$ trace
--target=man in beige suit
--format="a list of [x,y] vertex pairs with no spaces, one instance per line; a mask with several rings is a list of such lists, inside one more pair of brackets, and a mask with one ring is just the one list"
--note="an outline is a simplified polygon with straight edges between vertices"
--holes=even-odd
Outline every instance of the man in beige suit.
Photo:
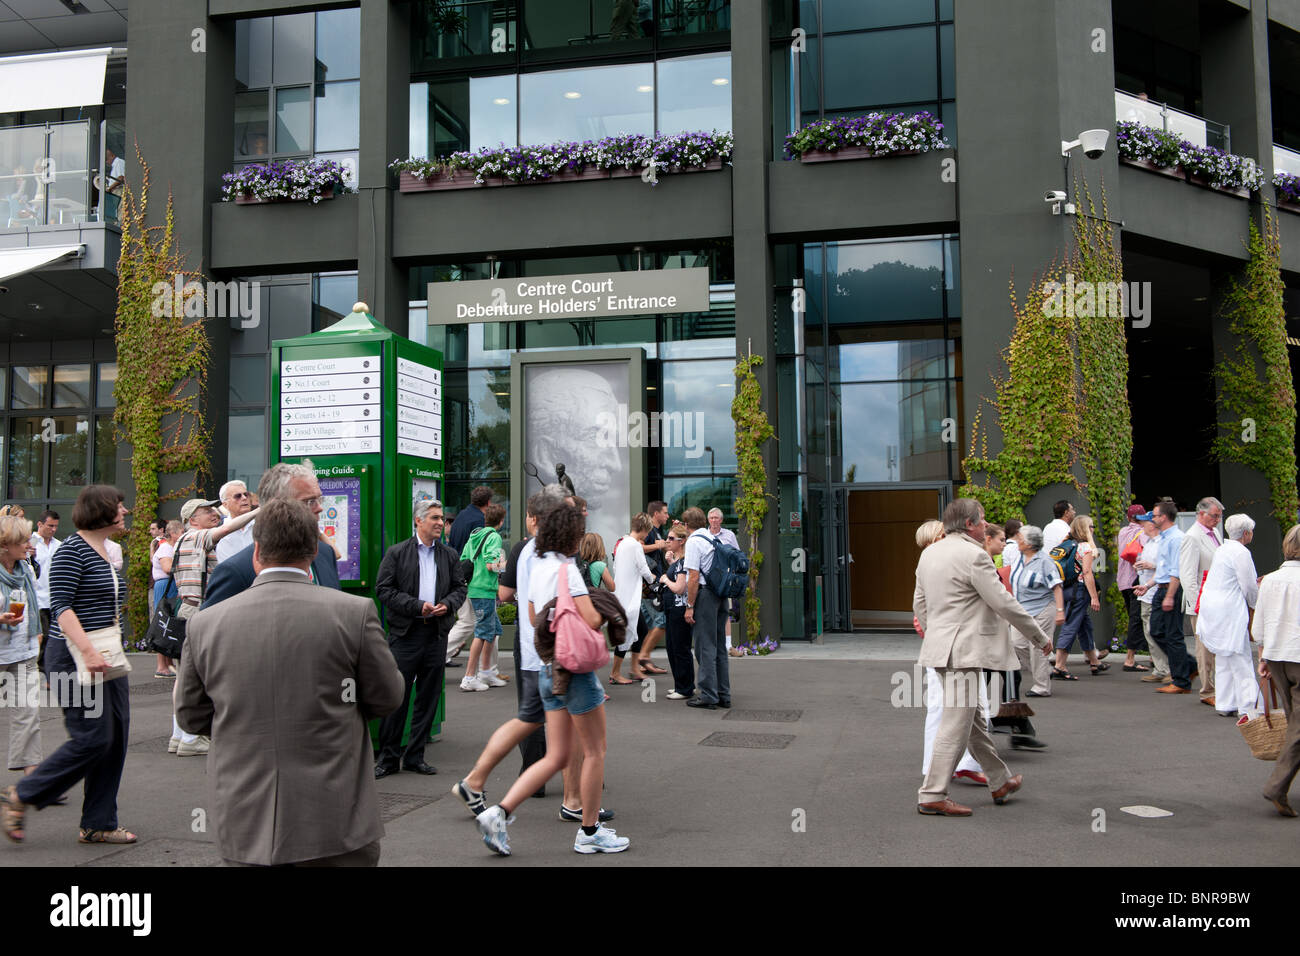
[[307,572],[318,549],[318,522],[305,503],[277,498],[262,508],[254,528],[254,582],[248,589],[190,618],[177,690],[177,719],[188,732],[211,735],[209,774],[212,786],[212,812],[220,853],[227,861],[255,865],[376,866],[384,830],[379,813],[367,719],[386,716],[401,704],[404,684],[371,601],[313,584]]
[[968,816],[973,812],[947,798],[947,789],[962,753],[968,748],[983,769],[995,802],[999,804],[1021,787],[1022,775],[1013,776],[998,754],[980,716],[978,689],[981,668],[997,671],[1017,670],[1019,663],[1004,620],[1048,654],[1052,640],[1005,589],[983,545],[986,524],[983,509],[975,499],[959,498],[949,504],[942,515],[946,536],[923,551],[917,567],[913,609],[924,637],[918,663],[923,667],[935,667],[944,688],[944,710],[936,736],[929,770],[918,794],[918,812],[931,815]]
[[[1222,540],[1218,527],[1223,515],[1223,504],[1215,497],[1207,497],[1198,502],[1196,522],[1185,532],[1179,553],[1178,577],[1182,585],[1184,618],[1196,635],[1196,612],[1201,586]],[[1200,695],[1202,703],[1215,705],[1215,657],[1205,648],[1197,633],[1196,640],[1196,664],[1201,680]]]

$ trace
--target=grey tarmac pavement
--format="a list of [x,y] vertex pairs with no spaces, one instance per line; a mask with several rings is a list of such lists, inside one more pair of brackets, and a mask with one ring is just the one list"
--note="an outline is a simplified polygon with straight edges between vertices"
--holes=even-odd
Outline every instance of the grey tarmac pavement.
[[[919,781],[924,707],[892,707],[894,680],[914,678],[912,661],[833,659],[820,650],[814,660],[777,655],[731,661],[735,710],[697,711],[665,698],[672,682],[658,678],[652,703],[645,687],[610,687],[605,805],[617,811],[614,827],[633,842],[625,854],[592,858],[571,852],[576,826],[558,821],[560,780],[550,783],[547,798],[525,800],[509,833],[514,854],[508,861],[486,850],[466,809],[448,791],[471,765],[493,728],[514,714],[514,686],[474,694],[458,692],[459,669],[448,670],[450,723],[425,757],[441,771],[431,778],[404,772],[376,782],[387,821],[381,866],[858,865],[1104,865],[1130,867],[1295,864],[1300,821],[1280,818],[1259,792],[1273,765],[1253,759],[1234,725],[1192,696],[1160,696],[1111,657],[1112,671],[1096,678],[1076,663],[1077,683],[1054,682],[1052,698],[1031,701],[1046,752],[1011,752],[1007,735],[994,736],[1013,772],[1024,773],[1024,789],[1003,806],[995,806],[986,788],[954,783],[950,796],[974,809],[971,819],[921,817],[914,809]],[[220,859],[204,821],[208,798],[205,758],[168,756],[171,681],[154,680],[152,657],[134,657],[130,745],[120,796],[120,820],[142,838],[133,848],[77,845],[78,791],[68,805],[29,814],[26,844],[0,846],[0,866],[215,865]],[[488,800],[501,796],[520,768],[517,750],[490,776]],[[42,738],[47,755],[65,739],[57,710],[42,710]],[[1146,820],[1120,811],[1136,804],[1171,810],[1174,816]],[[781,749],[701,745],[714,733],[730,744],[768,743]]]

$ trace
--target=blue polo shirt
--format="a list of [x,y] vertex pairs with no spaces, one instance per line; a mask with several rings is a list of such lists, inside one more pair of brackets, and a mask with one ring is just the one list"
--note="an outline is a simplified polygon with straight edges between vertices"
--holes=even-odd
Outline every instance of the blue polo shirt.
[[1172,576],[1177,576],[1179,565],[1179,553],[1184,533],[1175,526],[1171,526],[1160,533],[1157,537],[1158,546],[1157,557],[1157,565],[1154,580],[1157,586],[1167,585]]

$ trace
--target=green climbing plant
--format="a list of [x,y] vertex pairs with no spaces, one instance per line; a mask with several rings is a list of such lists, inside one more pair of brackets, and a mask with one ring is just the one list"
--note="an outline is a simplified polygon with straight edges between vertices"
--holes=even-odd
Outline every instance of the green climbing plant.
[[767,470],[762,457],[762,447],[776,433],[761,405],[762,389],[754,369],[763,364],[763,358],[749,351],[733,370],[738,381],[731,413],[735,424],[735,443],[738,466],[739,494],[735,503],[735,511],[748,534],[749,584],[744,603],[746,636],[750,641],[759,641],[761,601],[757,593],[757,580],[765,558],[758,546],[758,538],[769,510],[769,495],[766,490]]
[[1211,449],[1219,460],[1237,463],[1261,472],[1269,481],[1272,515],[1284,531],[1295,522],[1300,502],[1297,495],[1297,465],[1295,451],[1296,397],[1287,350],[1283,281],[1280,273],[1281,247],[1277,224],[1266,207],[1263,232],[1251,221],[1247,246],[1249,259],[1240,276],[1230,279],[1220,308],[1236,341],[1235,357],[1224,356],[1213,371],[1220,384],[1220,427]]
[[[185,255],[175,247],[173,202],[169,193],[163,225],[149,225],[150,169],[137,148],[141,176],[138,193],[126,183],[120,209],[121,231],[118,296],[115,324],[118,376],[114,391],[116,402],[115,423],[119,439],[131,446],[131,476],[135,489],[134,512],[142,518],[133,522],[128,541],[128,619],[138,640],[147,630],[151,561],[146,517],[156,514],[162,501],[190,497],[210,468],[208,454],[209,437],[202,420],[201,403],[210,353],[202,319],[186,318],[202,313],[200,288],[196,285],[184,290],[186,283],[201,276],[185,270]],[[160,495],[161,476],[188,473],[195,476],[185,487]]]

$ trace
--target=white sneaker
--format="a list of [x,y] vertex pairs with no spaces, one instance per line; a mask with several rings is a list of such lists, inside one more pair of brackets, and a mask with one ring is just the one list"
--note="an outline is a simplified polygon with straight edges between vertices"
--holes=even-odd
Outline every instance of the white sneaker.
[[460,683],[460,690],[468,692],[485,691],[489,690],[489,686],[478,678],[471,675],[466,675]]
[[177,753],[179,747],[182,739],[178,736],[172,736],[169,741],[167,751],[169,754],[173,754]]
[[179,744],[176,752],[178,756],[206,755],[209,751],[210,745],[210,738],[205,736],[200,736],[194,741],[188,743],[182,740]]
[[674,700],[683,700],[688,698],[688,695],[680,694],[676,690],[672,690],[666,695],[667,699]]
[[501,679],[490,671],[478,671],[477,679],[487,687],[500,687],[507,686],[507,682]]
[[595,834],[588,836],[580,827],[575,838],[574,849],[577,853],[590,854],[599,852],[612,853],[622,852],[628,848],[630,841],[627,837],[618,837],[612,829],[603,826],[598,828]]
[[[476,821],[485,843],[491,849],[502,856],[509,856],[511,852],[508,843],[507,825],[515,820],[513,816],[508,818],[502,808],[498,805],[494,805],[477,816]],[[594,852],[589,850],[584,852]]]

